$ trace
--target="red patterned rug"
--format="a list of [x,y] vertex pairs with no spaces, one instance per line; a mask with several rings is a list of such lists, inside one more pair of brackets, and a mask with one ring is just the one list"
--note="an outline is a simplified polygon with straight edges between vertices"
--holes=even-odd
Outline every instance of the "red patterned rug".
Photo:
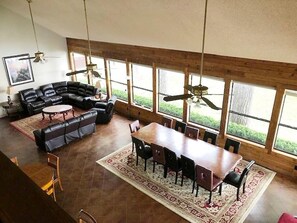
[[[222,196],[217,192],[213,193],[212,204],[207,204],[209,192],[200,187],[198,197],[195,197],[196,191],[192,194],[192,181],[188,179],[184,180],[183,188],[180,186],[181,178],[179,174],[178,183],[174,185],[175,177],[175,172],[169,172],[167,178],[163,178],[163,167],[160,165],[156,165],[155,173],[152,172],[152,165],[151,158],[148,162],[147,171],[144,171],[144,161],[140,157],[138,166],[135,165],[135,153],[131,155],[131,144],[130,144],[97,161],[97,163],[101,165],[113,173],[176,213],[191,222],[205,222],[209,223],[216,222],[229,222],[236,223],[243,222],[249,213],[253,206],[259,199],[270,183],[275,175],[275,172],[269,170],[255,164],[249,173],[246,185],[246,190],[243,195],[240,189],[240,201],[236,201],[236,188],[226,184],[223,184]],[[246,161],[242,161],[237,165],[238,171],[242,171],[247,163]]]
[[[51,123],[48,116],[49,115],[45,115],[45,119],[43,121],[42,119],[42,115],[41,113],[39,114],[33,115],[29,117],[19,120],[10,123],[10,125],[11,125],[25,135],[34,141],[35,141],[33,131],[37,129],[41,129],[53,124],[64,121],[63,119],[63,115],[61,114],[56,115],[53,117]],[[78,108],[74,108],[74,115],[77,116],[85,112],[87,112]],[[68,112],[64,119],[67,119],[73,117],[72,112]]]

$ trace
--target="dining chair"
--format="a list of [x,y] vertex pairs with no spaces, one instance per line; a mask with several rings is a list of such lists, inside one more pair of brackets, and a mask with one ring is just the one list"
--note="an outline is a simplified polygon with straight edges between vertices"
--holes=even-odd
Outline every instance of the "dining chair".
[[235,171],[232,171],[229,173],[228,174],[223,181],[223,182],[231,185],[237,188],[237,202],[239,199],[239,191],[242,185],[243,187],[243,193],[245,193],[245,187],[247,179],[248,174],[253,165],[254,165],[255,161],[253,160],[251,161],[250,161],[242,172],[241,174]]
[[191,159],[185,156],[181,155],[181,163],[182,173],[181,186],[183,186],[183,184],[184,176],[192,180],[193,181],[192,190],[192,194],[194,191],[195,183],[196,173],[195,166],[195,162]]
[[60,158],[57,156],[51,153],[47,153],[47,162],[48,166],[52,167],[54,170],[54,183],[55,185],[58,181],[61,191],[63,191],[62,182],[61,184],[60,169]]
[[197,165],[196,166],[196,182],[197,186],[196,193],[196,198],[198,194],[199,186],[200,186],[209,191],[210,191],[209,202],[210,203],[211,203],[212,197],[212,193],[219,185],[219,194],[221,195],[223,181],[215,176],[214,175],[212,171],[201,166]]
[[176,185],[177,183],[178,172],[181,170],[181,166],[180,159],[177,158],[176,153],[165,147],[164,146],[165,154],[166,169],[166,173],[165,178],[167,177],[167,170],[168,168],[176,173],[175,182]]
[[203,136],[203,141],[208,142],[214,145],[216,145],[218,134],[214,132],[212,132],[205,130],[204,137]]
[[233,153],[238,154],[240,147],[241,143],[232,139],[228,138],[227,137],[225,144],[224,149],[230,151],[230,147],[233,147]]
[[52,180],[48,183],[50,184],[45,185],[47,186],[42,189],[46,192],[47,195],[51,195],[56,203],[56,198],[54,184],[54,174],[52,178]]
[[199,135],[199,129],[193,127],[187,126],[186,125],[185,132],[185,136],[186,136],[193,139],[198,139]]
[[[131,133],[133,133],[139,130],[140,129],[140,125],[139,120],[137,120],[133,121],[133,122],[129,124],[130,132]],[[134,151],[135,145],[132,141],[132,154]]]
[[97,223],[96,219],[89,213],[85,211],[82,208],[79,212],[78,217],[78,223]]
[[172,128],[173,120],[172,118],[167,117],[163,116],[162,119],[162,125],[169,128]]
[[149,145],[145,145],[145,143],[141,140],[138,139],[134,137],[132,137],[132,141],[135,145],[136,149],[136,165],[138,165],[138,158],[139,156],[145,160],[145,164],[144,171],[146,171],[147,163],[147,159],[151,158],[153,156],[151,148]]
[[155,163],[160,164],[164,166],[164,177],[165,177],[167,169],[166,166],[165,154],[164,147],[161,146],[153,143],[151,144],[151,148],[153,156],[153,172],[155,172]]
[[17,166],[19,166],[18,160],[16,156],[9,159]]
[[183,122],[176,120],[175,127],[174,129],[177,131],[182,132],[180,133],[185,133],[185,129],[187,125],[185,122]]

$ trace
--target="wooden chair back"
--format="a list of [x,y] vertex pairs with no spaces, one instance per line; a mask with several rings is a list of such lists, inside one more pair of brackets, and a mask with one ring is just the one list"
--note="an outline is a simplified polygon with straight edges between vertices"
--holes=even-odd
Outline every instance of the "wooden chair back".
[[56,198],[54,184],[54,176],[53,176],[51,181],[50,181],[48,185],[45,185],[47,186],[43,188],[44,190],[47,194],[47,195],[51,195],[56,203]]
[[177,131],[182,132],[180,133],[185,133],[185,131],[187,124],[184,122],[183,122],[176,120],[175,127],[174,129]]
[[172,128],[173,120],[172,118],[167,117],[163,116],[162,121],[162,125],[169,128]]
[[208,142],[214,145],[216,145],[217,141],[218,134],[216,133],[205,130],[204,137],[203,136],[203,141]]
[[129,124],[130,132],[131,133],[133,133],[139,130],[140,129],[140,125],[139,120],[135,120],[135,121]]
[[47,162],[48,166],[52,167],[54,170],[54,184],[58,182],[60,187],[61,191],[63,191],[62,182],[61,184],[60,169],[60,158],[57,156],[51,153],[47,153]]
[[157,162],[157,163],[165,165],[165,156],[164,147],[160,146],[156,144],[152,143],[151,146],[152,151],[153,155],[153,161]]
[[230,151],[230,148],[233,147],[233,153],[234,153],[238,154],[240,147],[241,143],[232,139],[227,138],[225,144],[224,149]]
[[186,136],[193,139],[198,139],[199,135],[199,129],[193,127],[187,126],[186,127],[185,132],[185,136]]

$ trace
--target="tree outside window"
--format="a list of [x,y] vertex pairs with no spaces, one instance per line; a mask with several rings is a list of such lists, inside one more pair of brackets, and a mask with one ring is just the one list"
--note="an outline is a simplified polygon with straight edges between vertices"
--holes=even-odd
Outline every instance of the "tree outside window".
[[275,96],[275,89],[252,85],[237,82],[233,82],[232,85],[231,98],[228,123],[227,133],[232,135],[252,141],[263,145],[265,144],[270,120]]

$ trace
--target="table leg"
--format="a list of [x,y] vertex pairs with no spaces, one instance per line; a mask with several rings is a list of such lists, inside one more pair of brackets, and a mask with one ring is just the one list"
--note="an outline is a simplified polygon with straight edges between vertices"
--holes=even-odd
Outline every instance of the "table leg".
[[[65,113],[63,111],[63,118],[65,122]],[[67,113],[66,112],[66,114],[67,114]]]
[[72,109],[73,118],[74,117],[75,117],[74,113],[74,109]]
[[53,115],[49,114],[50,123],[52,120],[52,116]]
[[44,112],[42,112],[42,118],[43,116],[42,120],[46,119],[45,118]]

